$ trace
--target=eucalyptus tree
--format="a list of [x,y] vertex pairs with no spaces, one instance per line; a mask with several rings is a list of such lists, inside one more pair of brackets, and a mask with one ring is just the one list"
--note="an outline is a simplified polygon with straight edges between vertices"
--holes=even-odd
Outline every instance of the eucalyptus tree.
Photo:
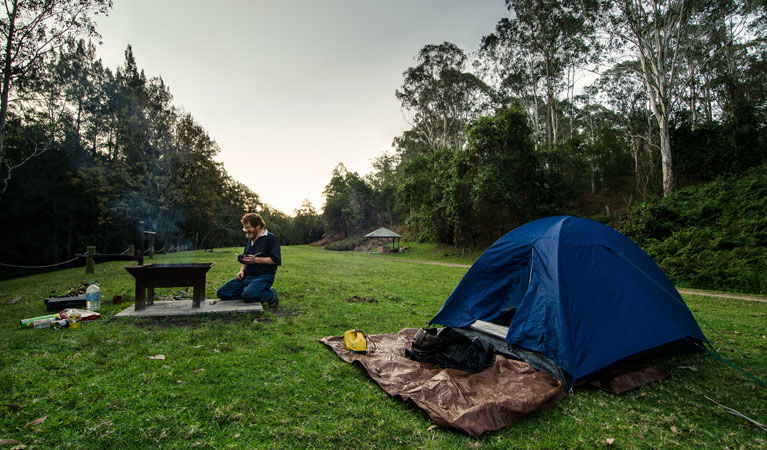
[[374,192],[371,186],[355,172],[349,172],[343,164],[339,163],[334,169],[330,180],[323,192],[326,199],[324,206],[323,217],[325,221],[327,231],[346,235],[357,235],[375,225],[375,207]]
[[[735,120],[743,103],[754,104],[764,101],[764,83],[758,83],[758,74],[752,71],[760,72],[767,55],[767,3],[744,0],[719,0],[707,4],[700,22],[705,34],[700,41],[704,46],[694,54],[690,66],[702,67],[704,76],[704,100],[712,104],[713,115],[725,120]],[[756,105],[756,109],[764,109]]]
[[592,99],[612,111],[614,121],[621,131],[626,142],[626,148],[634,164],[634,187],[639,197],[643,199],[649,194],[659,192],[652,187],[660,178],[656,167],[660,165],[657,156],[659,151],[657,126],[650,111],[648,98],[638,73],[638,61],[629,61],[618,64],[607,70],[590,86],[585,89],[585,93]]
[[505,0],[511,17],[499,20],[494,33],[483,37],[480,52],[488,71],[493,74],[502,91],[507,91],[520,102],[533,120],[534,130],[537,134],[542,127],[539,106],[542,97],[545,108],[545,141],[550,147],[560,140],[557,111],[559,95],[563,90],[572,93],[572,82],[577,66],[586,63],[597,49],[594,37],[597,2],[569,0]]
[[[15,154],[11,154],[5,144],[6,121],[13,102],[19,103],[17,98],[11,96],[13,90],[21,87],[39,70],[45,57],[74,36],[92,37],[97,36],[93,19],[93,14],[106,14],[111,7],[112,0],[6,0],[4,4],[4,14],[0,14],[0,31],[2,47],[0,51],[0,197],[6,190],[14,170],[45,151],[49,146],[31,144],[31,148],[24,151],[20,148]],[[22,109],[28,105],[18,104]]]
[[400,222],[403,208],[396,200],[396,193],[401,180],[401,158],[397,153],[385,152],[372,160],[373,171],[365,177],[365,181],[373,190],[376,220],[379,224],[389,226]]
[[324,233],[324,226],[322,218],[308,199],[304,199],[301,204],[301,207],[295,210],[292,222],[292,226],[299,243],[304,244],[319,241],[322,237]]
[[543,98],[540,65],[534,55],[531,48],[524,43],[522,33],[516,29],[516,22],[504,17],[496,26],[495,32],[482,38],[479,52],[483,72],[497,87],[498,100],[503,106],[508,107],[516,103],[524,109],[531,120],[532,130],[536,147],[546,140],[541,130],[546,127],[541,117],[541,106],[545,104]]
[[705,2],[696,0],[619,0],[612,3],[612,8],[609,14],[610,31],[612,38],[630,52],[629,57],[637,60],[639,64],[635,66],[630,65],[624,66],[630,68],[634,67],[641,79],[657,126],[661,159],[663,193],[667,196],[675,187],[670,132],[673,109],[678,98],[677,86],[681,63],[690,50],[692,42],[699,37],[699,32],[703,30],[695,26],[701,18]]
[[475,75],[466,71],[467,55],[454,44],[446,42],[436,45],[426,45],[420,51],[417,57],[417,66],[408,68],[403,74],[404,78],[402,87],[395,92],[403,108],[409,115],[413,129],[417,130],[432,151],[445,147],[454,149],[461,148],[465,142],[464,127],[469,121],[488,109],[490,99],[487,86]]

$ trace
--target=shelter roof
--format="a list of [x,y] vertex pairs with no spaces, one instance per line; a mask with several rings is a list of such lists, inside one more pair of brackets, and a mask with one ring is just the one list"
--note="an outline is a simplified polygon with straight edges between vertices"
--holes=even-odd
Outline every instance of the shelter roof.
[[366,238],[402,238],[402,236],[384,227],[378,229],[365,235]]

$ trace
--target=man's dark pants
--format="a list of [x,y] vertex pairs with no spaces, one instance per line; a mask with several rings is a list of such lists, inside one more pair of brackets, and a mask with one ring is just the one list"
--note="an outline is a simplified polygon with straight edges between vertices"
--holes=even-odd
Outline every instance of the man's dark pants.
[[222,300],[230,300],[241,299],[246,302],[272,302],[276,296],[275,291],[270,288],[274,282],[274,275],[258,275],[256,276],[248,276],[241,280],[234,278],[229,281],[220,288],[217,293],[218,298]]

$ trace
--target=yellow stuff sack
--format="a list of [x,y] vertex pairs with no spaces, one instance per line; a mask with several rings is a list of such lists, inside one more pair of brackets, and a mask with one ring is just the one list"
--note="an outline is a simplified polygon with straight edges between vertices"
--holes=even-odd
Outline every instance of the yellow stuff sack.
[[354,353],[360,353],[365,354],[367,351],[367,337],[361,329],[355,329],[346,331],[343,336],[344,345],[345,349]]

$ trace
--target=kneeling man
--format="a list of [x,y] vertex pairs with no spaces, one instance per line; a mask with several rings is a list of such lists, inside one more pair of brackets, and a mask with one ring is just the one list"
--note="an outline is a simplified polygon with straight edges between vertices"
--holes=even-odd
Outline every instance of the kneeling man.
[[247,240],[243,255],[239,260],[241,264],[240,270],[235,277],[221,287],[217,293],[218,298],[224,300],[242,299],[246,302],[262,302],[273,308],[277,306],[279,302],[276,292],[271,286],[273,285],[277,268],[281,263],[281,252],[277,236],[265,229],[265,222],[259,214],[249,213],[243,216],[241,220]]

